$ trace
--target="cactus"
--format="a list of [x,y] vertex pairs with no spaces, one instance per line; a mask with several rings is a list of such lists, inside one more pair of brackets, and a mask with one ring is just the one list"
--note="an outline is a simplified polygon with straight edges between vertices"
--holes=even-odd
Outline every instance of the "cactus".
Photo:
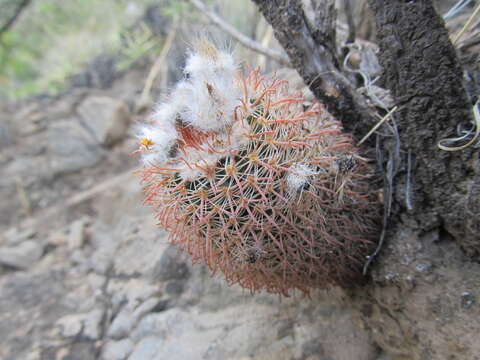
[[351,137],[342,132],[340,123],[332,118],[319,103],[305,109],[302,93],[289,93],[287,81],[264,78],[257,69],[244,77],[239,75],[231,55],[218,49],[208,41],[198,41],[186,62],[185,77],[172,92],[169,100],[160,105],[149,123],[140,126],[138,134],[143,165],[141,171],[146,203],[155,209],[160,225],[170,233],[170,241],[188,252],[194,263],[204,263],[214,272],[221,271],[229,284],[237,283],[253,292],[264,289],[269,292],[288,295],[292,288],[307,293],[312,288],[323,288],[333,285],[349,285],[358,281],[362,266],[374,247],[378,233],[378,204],[369,186],[370,168],[353,145]]

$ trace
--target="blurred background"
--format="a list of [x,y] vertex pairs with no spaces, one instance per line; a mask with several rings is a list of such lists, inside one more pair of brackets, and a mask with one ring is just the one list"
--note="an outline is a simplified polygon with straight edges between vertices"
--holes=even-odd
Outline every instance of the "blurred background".
[[[69,87],[96,86],[109,87],[114,79],[134,67],[145,67],[158,56],[167,37],[171,32],[175,31],[175,41],[163,68],[170,70],[173,82],[181,69],[185,48],[197,33],[209,32],[231,47],[235,47],[235,42],[209,24],[190,2],[159,0],[140,0],[136,1],[120,0],[70,0],[66,1],[44,0],[29,1],[11,0],[1,0],[0,26],[5,26],[19,10],[18,16],[6,31],[2,32],[0,52],[0,72],[1,96],[5,99],[19,99],[38,94],[55,95]],[[254,40],[261,39],[268,47],[270,39],[264,39],[266,31],[265,22],[250,1],[208,1],[209,8],[237,29]],[[88,66],[105,68],[96,82],[80,72],[87,70]],[[256,62],[255,54],[240,50],[238,55]]]
[[[292,88],[304,89],[301,79],[279,59],[285,56],[274,37],[273,32],[251,1],[99,0],[0,0],[0,359],[231,359],[386,360],[395,358],[383,352],[367,331],[358,326],[359,310],[351,307],[342,291],[315,292],[309,300],[298,294],[288,299],[262,294],[254,296],[236,287],[228,287],[220,277],[211,278],[207,270],[200,266],[192,267],[188,259],[167,244],[165,232],[157,228],[151,211],[141,205],[141,189],[134,171],[138,161],[131,153],[138,147],[132,135],[134,124],[147,118],[156,101],[162,98],[181,76],[186,52],[193,39],[206,34],[233,51],[243,70],[260,66],[262,72],[275,73],[290,80]],[[364,0],[353,2],[358,35],[369,49],[376,52],[374,28]],[[451,16],[448,26],[457,30],[471,13],[474,1]],[[338,1],[338,48],[347,37],[342,1]],[[238,42],[239,34],[276,56],[265,56]],[[457,1],[436,1],[440,13],[445,14]]]

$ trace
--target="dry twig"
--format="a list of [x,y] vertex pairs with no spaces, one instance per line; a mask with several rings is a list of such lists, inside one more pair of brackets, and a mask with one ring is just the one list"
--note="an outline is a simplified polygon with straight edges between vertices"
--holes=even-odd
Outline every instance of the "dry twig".
[[178,24],[174,23],[171,30],[166,39],[164,45],[160,54],[153,65],[148,75],[142,92],[138,104],[140,109],[148,104],[150,99],[150,93],[154,82],[163,65],[164,64],[177,32]]
[[267,49],[257,42],[251,39],[237,30],[236,28],[226,22],[220,17],[216,14],[207,9],[203,2],[199,0],[188,0],[192,5],[209,18],[212,22],[238,41],[239,43],[252,50],[259,53],[264,55],[276,61],[285,66],[290,66],[289,59],[281,53],[277,51],[271,49]]
[[5,24],[0,27],[0,37],[1,39],[2,35],[12,27],[20,15],[27,7],[30,4],[31,0],[24,0],[19,3],[12,16],[7,20]]
[[458,34],[457,34],[452,42],[455,45],[458,41],[469,28],[480,12],[480,4],[479,4],[471,15]]

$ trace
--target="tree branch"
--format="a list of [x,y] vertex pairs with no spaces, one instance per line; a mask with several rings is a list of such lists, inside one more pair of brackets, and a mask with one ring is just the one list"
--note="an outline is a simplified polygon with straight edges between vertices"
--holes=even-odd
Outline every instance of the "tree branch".
[[292,64],[317,98],[326,106],[329,112],[342,122],[346,130],[352,133],[357,140],[364,136],[373,123],[373,115],[364,98],[356,92],[355,87],[345,74],[341,71],[336,52],[335,35],[335,15],[334,0],[316,0],[311,2],[315,15],[314,23],[309,22],[302,6],[302,0],[252,0],[258,5],[261,12],[274,29],[275,35],[288,54]]
[[31,0],[22,0],[18,5],[13,14],[7,21],[7,22],[0,27],[0,38],[2,37],[5,32],[11,28],[16,21],[20,15],[26,8],[29,4],[30,4]]
[[260,44],[240,32],[234,27],[226,22],[216,14],[207,9],[203,2],[199,0],[187,0],[196,8],[205,15],[216,25],[226,32],[240,43],[246,47],[254,51],[273,59],[281,64],[286,66],[290,66],[289,60],[281,53],[274,50],[265,48]]
[[353,15],[352,2],[351,0],[343,0],[344,4],[344,9],[347,22],[348,26],[348,34],[347,38],[346,43],[352,43],[355,41],[356,35],[356,30],[355,23]]

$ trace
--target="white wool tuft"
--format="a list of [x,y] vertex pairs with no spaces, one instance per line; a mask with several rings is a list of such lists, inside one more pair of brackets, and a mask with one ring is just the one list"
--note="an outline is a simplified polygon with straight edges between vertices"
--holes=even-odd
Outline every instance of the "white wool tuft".
[[175,127],[167,124],[165,125],[156,123],[152,124],[145,124],[138,128],[137,137],[141,142],[145,138],[153,143],[142,151],[142,160],[145,165],[160,165],[169,160],[169,154],[170,150],[177,140],[178,135]]
[[[234,123],[235,109],[240,104],[241,92],[236,81],[237,71],[237,66],[231,54],[217,49],[210,43],[204,40],[199,42],[197,47],[188,55],[184,72],[186,77],[178,83],[170,95],[168,100],[158,105],[152,117],[152,124],[145,124],[140,127],[137,135],[141,144],[142,161],[147,166],[163,165],[167,163],[179,169],[180,176],[184,179],[192,180],[201,175],[202,171],[200,167],[210,166],[218,161],[220,154],[211,154],[206,150],[200,150],[182,153],[185,161],[172,157],[172,150],[179,139],[178,127],[191,126],[198,130],[205,132],[216,132],[218,136],[223,142],[219,150],[224,152],[232,147],[239,147],[249,139],[244,134],[243,123]],[[199,165],[191,168],[186,163]],[[177,119],[181,120],[180,124]]]
[[290,171],[286,178],[287,188],[290,194],[293,195],[297,193],[302,191],[305,185],[310,183],[313,176],[318,173],[306,164],[298,164],[298,163],[291,166]]
[[178,104],[174,103],[175,102],[169,103],[165,102],[158,106],[152,116],[152,119],[158,124],[165,127],[174,126],[176,117],[178,113]]
[[227,53],[219,52],[213,57],[198,53],[194,53],[190,55],[186,62],[185,71],[186,79],[178,84],[172,95],[172,98],[175,103],[183,102],[179,109],[179,114],[184,121],[203,131],[218,131],[233,123],[234,112],[240,97],[240,92],[235,83],[236,66],[232,56]]

